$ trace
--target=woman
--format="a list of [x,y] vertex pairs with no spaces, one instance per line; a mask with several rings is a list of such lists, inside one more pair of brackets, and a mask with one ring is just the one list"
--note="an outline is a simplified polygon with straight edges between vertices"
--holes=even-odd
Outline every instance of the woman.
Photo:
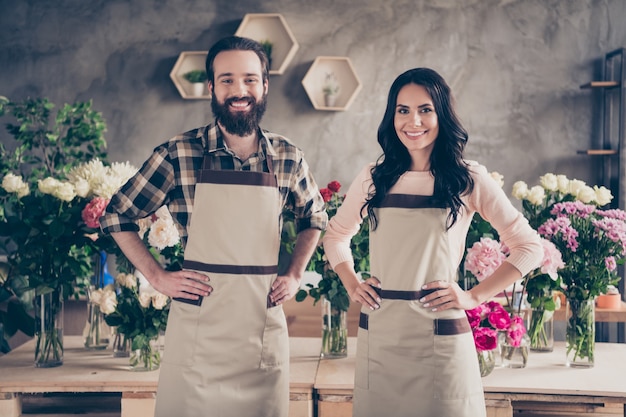
[[[455,114],[449,87],[439,74],[428,68],[416,68],[401,74],[390,87],[386,110],[378,130],[378,140],[384,153],[376,163],[366,166],[354,180],[341,207],[331,221],[324,237],[324,249],[331,265],[341,279],[353,302],[362,303],[358,337],[354,398],[354,416],[379,416],[391,413],[395,416],[457,416],[478,417],[486,415],[482,387],[473,339],[464,311],[475,307],[501,291],[539,265],[543,253],[539,237],[482,165],[461,158],[468,136]],[[468,291],[462,290],[456,282],[457,272],[465,247],[465,238],[475,211],[491,223],[510,250],[509,258],[492,275]],[[370,256],[372,277],[362,282],[355,273],[349,243],[365,216],[370,222]]]

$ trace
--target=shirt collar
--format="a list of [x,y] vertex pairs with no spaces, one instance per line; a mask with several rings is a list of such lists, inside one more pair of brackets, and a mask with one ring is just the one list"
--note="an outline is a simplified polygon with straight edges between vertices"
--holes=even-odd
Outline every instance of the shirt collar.
[[[214,122],[208,125],[204,133],[205,148],[210,154],[221,150],[226,152],[226,147],[224,143],[223,135],[215,119]],[[259,127],[260,147],[260,156],[264,158],[267,155],[276,156],[277,154],[264,130]]]

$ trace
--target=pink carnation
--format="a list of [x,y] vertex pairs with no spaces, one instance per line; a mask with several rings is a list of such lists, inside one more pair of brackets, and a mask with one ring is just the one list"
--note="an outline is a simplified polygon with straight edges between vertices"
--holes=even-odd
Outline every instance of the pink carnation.
[[109,200],[102,197],[94,197],[86,206],[82,211],[81,214],[82,219],[89,228],[93,228],[97,229],[100,227],[99,218],[103,215],[106,208],[109,202]]

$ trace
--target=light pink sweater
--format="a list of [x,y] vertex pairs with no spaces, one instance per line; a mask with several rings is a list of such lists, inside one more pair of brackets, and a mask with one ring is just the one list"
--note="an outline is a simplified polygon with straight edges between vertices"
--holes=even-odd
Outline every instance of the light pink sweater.
[[[462,210],[457,221],[449,231],[450,237],[451,253],[456,254],[455,264],[460,264],[465,248],[465,239],[473,216],[476,211],[495,228],[500,236],[500,240],[508,246],[510,253],[507,261],[519,270],[523,276],[540,265],[543,255],[543,251],[538,233],[529,226],[527,219],[512,204],[500,186],[489,174],[485,167],[473,161],[469,161],[474,181],[474,188],[471,194],[462,198],[468,210]],[[372,182],[370,172],[372,163],[363,168],[351,185],[341,206],[329,223],[323,239],[325,253],[332,267],[346,261],[354,264],[350,248],[350,240],[358,230],[361,223],[360,211],[368,194],[369,187]],[[434,188],[434,179],[429,172],[408,171],[402,175],[396,184],[391,188],[390,193],[432,196]]]

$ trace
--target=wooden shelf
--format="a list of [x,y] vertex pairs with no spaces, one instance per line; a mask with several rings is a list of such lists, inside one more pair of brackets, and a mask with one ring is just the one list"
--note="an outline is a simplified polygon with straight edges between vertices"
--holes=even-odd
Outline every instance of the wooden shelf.
[[616,81],[594,81],[587,83],[580,86],[581,89],[596,88],[609,88],[616,87],[620,85],[620,83]]
[[184,51],[179,56],[173,68],[170,73],[170,77],[178,90],[182,98],[187,99],[211,99],[211,96],[208,91],[208,83],[205,82],[204,94],[198,96],[193,93],[194,86],[182,76],[192,70],[205,70],[205,63],[208,51]]
[[617,150],[607,149],[590,149],[588,150],[579,150],[578,149],[577,154],[581,154],[593,156],[608,156],[617,155],[618,151]]
[[299,46],[287,23],[281,14],[269,13],[250,13],[245,15],[234,36],[246,37],[260,42],[269,40],[272,44],[271,64],[269,73],[273,75],[282,75],[292,60]]
[[[348,109],[358,94],[362,87],[361,83],[348,57],[325,56],[318,56],[310,67],[302,81],[302,84],[311,102],[316,110],[337,111],[343,111]],[[327,75],[333,73],[340,87],[335,103],[331,106],[326,105],[323,90],[325,80]]]

